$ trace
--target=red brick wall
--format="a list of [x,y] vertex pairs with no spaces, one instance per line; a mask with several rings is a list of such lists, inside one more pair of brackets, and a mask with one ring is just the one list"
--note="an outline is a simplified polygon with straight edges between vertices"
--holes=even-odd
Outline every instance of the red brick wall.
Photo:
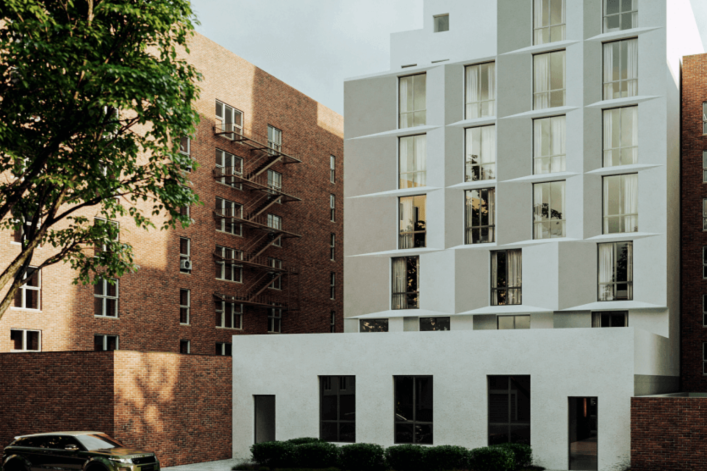
[[64,352],[0,354],[0,369],[3,373],[3,392],[0,404],[0,448],[4,448],[17,435],[43,432],[92,430],[108,433],[128,446],[156,452],[163,466],[170,466],[231,458],[232,454],[232,364],[230,357],[118,351],[114,352]]
[[703,376],[702,343],[707,341],[707,328],[703,326],[702,312],[702,295],[707,293],[707,280],[703,279],[702,247],[707,245],[707,232],[702,231],[702,200],[707,197],[707,184],[703,183],[703,150],[707,150],[707,136],[702,135],[702,103],[707,100],[707,54],[684,57],[682,75],[682,130],[681,183],[681,277],[682,292],[681,301],[681,390],[693,392],[707,392],[707,376]]
[[[202,119],[192,140],[192,154],[201,166],[189,175],[204,205],[190,208],[194,222],[190,227],[164,231],[136,229],[130,218],[120,218],[121,240],[133,245],[135,262],[141,267],[137,273],[124,275],[120,280],[119,319],[95,317],[93,311],[93,286],[72,286],[74,274],[68,265],[57,264],[42,271],[42,311],[32,311],[10,308],[0,320],[0,351],[11,351],[10,330],[14,328],[42,330],[42,351],[93,350],[93,334],[118,334],[121,350],[179,352],[179,340],[191,340],[191,353],[213,355],[216,342],[230,343],[233,335],[267,333],[267,309],[245,307],[242,330],[215,328],[213,293],[235,294],[243,288],[235,283],[215,280],[213,254],[216,245],[243,249],[258,233],[244,228],[244,238],[216,232],[213,211],[216,196],[246,204],[253,199],[253,195],[215,182],[213,176],[215,149],[219,148],[248,159],[254,158],[246,147],[213,134],[216,98],[244,112],[245,130],[266,136],[268,123],[283,131],[283,146],[299,154],[302,164],[278,165],[274,169],[283,173],[283,186],[303,200],[277,206],[271,213],[282,216],[284,229],[303,235],[301,239],[287,239],[283,248],[269,248],[265,254],[283,260],[285,265],[299,266],[300,310],[283,312],[282,328],[284,333],[329,332],[330,312],[336,311],[336,331],[343,331],[343,118],[315,101],[201,35],[193,37],[189,59],[204,75],[201,96],[196,105]],[[179,273],[179,236],[190,237],[193,268],[191,274]],[[191,289],[191,322],[188,327],[179,324],[179,288]],[[0,260],[7,264],[20,250],[6,231],[0,234]],[[329,219],[329,194],[336,195],[337,219],[333,224]],[[331,232],[336,234],[336,262],[329,261],[329,240]],[[329,181],[329,155],[336,155],[336,184]],[[336,272],[337,290],[335,301],[329,298],[330,272]],[[36,251],[35,260],[42,260],[50,254],[50,247],[44,247]],[[244,269],[244,285],[253,282],[258,273]],[[91,208],[82,213],[90,218],[97,212]],[[163,219],[154,218],[157,228]]]
[[674,398],[658,397],[648,398],[634,397],[631,401],[631,471],[694,471],[707,469],[707,415],[707,398]]

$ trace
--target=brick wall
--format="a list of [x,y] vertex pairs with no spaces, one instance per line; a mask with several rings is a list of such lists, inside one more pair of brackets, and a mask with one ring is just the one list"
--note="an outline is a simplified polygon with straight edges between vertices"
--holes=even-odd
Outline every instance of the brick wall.
[[0,369],[3,373],[3,395],[0,404],[0,447],[5,447],[16,435],[57,431],[86,430],[101,431],[113,436],[128,446],[156,452],[163,466],[170,466],[231,458],[232,454],[232,365],[230,357],[118,351],[110,352],[0,353]]
[[703,375],[702,343],[707,341],[707,328],[703,326],[703,316],[702,295],[707,294],[707,280],[703,276],[702,248],[707,245],[707,232],[703,232],[702,209],[702,199],[707,197],[707,184],[703,182],[703,150],[707,150],[707,136],[702,135],[702,103],[707,100],[707,54],[684,57],[682,75],[682,123],[681,190],[681,284],[682,288],[681,305],[681,391],[707,392],[707,376]]
[[633,397],[631,401],[631,471],[690,471],[705,470],[707,461],[707,450],[704,445],[707,441],[707,398],[654,397],[650,398]]

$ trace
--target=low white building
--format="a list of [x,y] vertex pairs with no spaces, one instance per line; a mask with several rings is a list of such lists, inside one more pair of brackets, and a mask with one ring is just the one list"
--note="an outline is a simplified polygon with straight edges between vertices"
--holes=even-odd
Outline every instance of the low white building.
[[234,337],[234,457],[246,457],[253,441],[317,436],[339,442],[455,444],[473,448],[506,441],[531,443],[537,463],[551,469],[616,469],[630,461],[630,396],[677,391],[679,370],[679,229],[680,57],[704,51],[689,0],[425,0],[423,29],[392,35],[391,70],[345,82],[345,334]]

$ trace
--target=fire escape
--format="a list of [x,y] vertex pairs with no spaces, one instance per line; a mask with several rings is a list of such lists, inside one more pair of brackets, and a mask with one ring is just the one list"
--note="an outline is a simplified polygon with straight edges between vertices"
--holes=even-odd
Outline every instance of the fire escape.
[[[252,280],[246,280],[244,274],[244,282],[236,292],[230,295],[214,294],[217,299],[263,308],[278,308],[283,310],[296,311],[300,309],[299,270],[297,266],[267,256],[266,251],[272,246],[281,246],[284,239],[301,238],[301,235],[285,229],[281,219],[270,216],[267,211],[276,205],[301,201],[301,199],[283,187],[282,182],[269,180],[268,171],[278,164],[302,163],[299,158],[264,139],[251,133],[247,133],[232,125],[218,125],[214,127],[214,135],[223,136],[236,145],[240,145],[248,149],[248,158],[243,158],[242,168],[232,167],[218,167],[213,170],[213,179],[238,185],[250,196],[237,214],[225,214],[215,210],[213,214],[216,221],[226,219],[247,229],[253,235],[240,250],[235,259],[225,258],[214,250],[214,260],[240,265],[255,275]],[[281,289],[268,289],[278,285]]]

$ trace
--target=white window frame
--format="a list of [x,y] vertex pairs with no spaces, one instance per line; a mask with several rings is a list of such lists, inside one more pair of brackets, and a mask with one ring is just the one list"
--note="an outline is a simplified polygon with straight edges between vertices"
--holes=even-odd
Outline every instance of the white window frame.
[[[419,134],[408,136],[401,136],[398,140],[398,189],[425,187],[426,183],[427,154],[426,149],[426,134]],[[424,146],[424,164],[422,169],[417,168],[403,172],[403,158],[407,164],[410,160],[415,164],[420,164],[417,157],[417,150],[420,145]],[[406,148],[410,150],[407,155],[403,155],[403,148],[402,141],[407,140]],[[403,179],[408,176],[412,176],[413,180]]]
[[335,182],[335,178],[336,162],[336,158],[334,155],[330,155],[330,181],[333,185]]
[[[180,273],[190,274],[192,269],[181,269],[181,260],[191,260],[191,242],[190,238],[184,237],[180,237],[180,269],[179,267]],[[182,242],[183,240],[187,241],[186,247],[187,249],[187,253],[182,253]]]
[[703,183],[707,183],[707,150],[704,150],[703,153]]
[[[191,151],[190,146],[191,138],[188,136],[183,136],[181,137],[180,138],[180,147],[179,152],[184,155],[190,156],[191,155]],[[186,139],[186,150],[184,150],[184,146],[182,144],[184,139]]]
[[[116,343],[116,347],[114,351],[120,350],[119,349],[119,335],[115,334],[94,334],[94,338],[97,337],[101,337],[102,339],[103,349],[100,351],[110,351],[108,350],[107,349],[107,342],[109,337],[115,337]],[[95,346],[95,342],[94,340],[94,344]]]
[[[607,0],[603,0],[603,27],[602,32],[606,33],[624,31],[632,29],[638,27],[638,10],[637,8],[626,11],[623,11],[623,1],[619,2],[619,13],[607,14]],[[621,25],[623,22],[623,16],[629,13],[635,16],[635,26],[632,28],[622,28]],[[614,16],[618,16],[620,25],[618,29],[609,29],[607,26],[607,19]],[[635,2],[637,4],[636,0],[632,0],[632,6]]]
[[[533,239],[537,240],[566,237],[566,180],[555,181],[536,183],[532,185],[533,191]],[[553,192],[553,186],[562,184],[562,198],[561,205],[562,211],[559,218],[553,218],[551,208],[555,205],[552,198]],[[542,207],[538,212],[538,203],[535,199],[539,192],[535,189],[539,189],[542,194],[543,199],[545,199],[545,191],[547,188],[548,194],[547,199],[549,202],[548,215],[548,219],[543,219]],[[558,221],[561,228],[561,235],[554,235],[551,229],[546,237],[542,235],[545,233],[542,226],[549,224],[551,228]]]
[[[223,169],[234,168],[234,174],[241,175],[243,174],[243,160],[242,158],[231,153],[217,148],[215,151],[215,161],[216,159],[215,168],[218,169]],[[235,177],[223,176],[221,178],[216,180],[217,182],[238,190],[242,190],[242,183],[237,183]]]
[[[562,0],[562,17],[560,23],[552,23],[552,15],[550,12],[550,17],[547,25],[537,24],[542,23],[542,18],[539,20],[537,16],[538,10],[542,11],[543,3],[547,2],[551,5],[548,8],[549,11],[551,6],[556,0],[534,0],[533,5],[533,45],[549,44],[555,42],[566,40],[566,1]],[[541,32],[547,28],[550,32],[548,41],[538,41],[538,32],[543,33]],[[562,28],[558,38],[553,38],[552,31],[556,28]]]
[[282,308],[268,308],[268,333],[282,333]]
[[[464,113],[465,119],[474,119],[495,116],[496,86],[495,62],[484,62],[486,63],[474,64],[465,66],[464,78],[465,84],[464,90],[465,98],[465,104]],[[481,75],[484,70],[488,71],[491,68],[492,81],[489,82],[489,98],[486,100],[481,99]],[[470,73],[475,70],[477,77],[477,87],[476,94],[479,100],[475,101],[470,101]],[[470,113],[471,107],[475,107],[477,113]],[[487,105],[488,113],[483,113],[485,104]]]
[[[220,125],[216,126],[223,132],[229,131],[229,134],[221,134],[221,137],[231,140],[235,140],[235,134],[242,135],[243,131],[244,116],[243,112],[219,100],[216,100],[216,109],[215,114],[217,121],[220,121]],[[227,130],[226,119],[228,116],[232,124],[231,128]],[[236,116],[240,114],[240,125],[236,121]]]
[[[619,201],[618,206],[623,209],[625,206],[624,202],[627,197],[625,190],[624,179],[630,177],[636,179],[636,186],[638,186],[638,173],[632,174],[609,175],[602,178],[602,234],[623,233],[631,233],[638,232],[639,213],[638,208],[638,188],[636,188],[636,213],[626,213],[620,212],[616,214],[608,214],[608,210],[610,203],[607,199],[607,189],[609,184],[609,180],[615,178],[619,178],[620,182]],[[609,223],[611,219],[619,219],[619,221],[624,221],[628,218],[632,218],[635,217],[636,223],[635,230],[612,232],[609,231],[610,227]],[[625,227],[626,222],[620,222],[619,225]],[[704,208],[707,209],[707,204]]]
[[[42,273],[41,269],[39,270],[35,267],[28,267],[23,276],[23,280],[25,283],[18,288],[18,293],[20,293],[21,299],[21,306],[14,306],[14,299],[12,305],[14,309],[18,309],[41,312],[42,308]],[[37,303],[39,307],[35,309],[26,307],[27,302],[27,291],[37,291],[38,301]],[[27,281],[36,272],[38,272],[38,276],[37,287],[27,286]]]
[[330,235],[330,261],[335,261],[336,259],[335,251],[336,245],[335,246],[336,240],[336,236],[333,232]]
[[[180,339],[180,352],[178,353],[183,354],[191,354],[191,344],[190,340],[186,339]],[[181,352],[182,348],[182,344],[183,344],[186,343],[187,350],[186,353]]]
[[[243,205],[220,197],[216,197],[216,202],[221,201],[220,207],[218,209],[219,214],[223,216],[234,216],[238,213],[240,218],[242,218],[243,212]],[[230,219],[231,222],[232,232],[226,230],[227,225],[225,218],[220,218],[216,231],[242,237],[242,224],[235,222],[235,219]],[[228,214],[229,211],[232,214]]]
[[[497,171],[497,132],[496,125],[489,125],[472,127],[464,129],[464,182],[491,180],[495,180]],[[474,145],[474,134],[477,130],[479,134],[477,163],[473,162],[472,156],[477,155],[472,153]],[[490,147],[489,151],[492,155],[487,157],[492,157],[492,161],[483,161],[484,156],[481,153],[485,146]],[[484,135],[486,130],[492,131],[492,135],[486,138],[493,142],[485,144]],[[478,168],[478,172],[479,178],[477,178],[473,169]]]
[[[427,123],[426,116],[426,82],[427,80],[426,73],[423,73],[399,77],[398,84],[398,128],[401,129],[412,128],[425,125]],[[409,81],[412,91],[413,102],[410,110],[402,111],[403,104],[402,93],[402,83]],[[420,105],[419,103],[415,103],[415,94],[416,84],[421,81],[416,77],[424,77],[424,85],[416,85],[421,87],[424,86],[425,90],[423,108],[416,108],[416,105]],[[424,117],[420,120],[421,122],[416,124],[415,114],[424,113]],[[403,117],[406,117],[405,121],[411,124],[403,126]],[[407,96],[404,101],[407,106],[408,104]]]
[[[94,226],[96,223],[96,221],[103,221],[104,223],[108,223],[118,228],[118,231],[117,236],[114,240],[115,242],[119,242],[120,240],[120,225],[119,221],[109,220],[104,218],[98,217],[94,217]],[[102,244],[98,250],[101,252],[109,251],[106,245]]]
[[[271,214],[267,214],[267,226],[278,231],[282,231],[282,218],[283,217]],[[272,245],[276,247],[282,247],[282,237],[279,237],[274,241]]]
[[[638,42],[638,38],[627,38],[621,40],[606,42],[602,44],[602,96],[603,100],[608,100],[633,97],[639,95],[638,90],[640,75],[640,69],[638,69],[637,74],[635,78],[628,78],[624,79],[620,78],[616,80],[605,81],[605,77],[607,66],[605,59],[606,54],[605,49],[608,47],[613,47],[614,44],[619,44],[632,41]],[[627,96],[614,97],[613,84],[635,81],[634,94],[630,94],[627,85]],[[638,56],[640,51],[636,45],[636,59],[637,67],[640,65]],[[611,86],[612,90],[610,96],[607,96],[607,86]],[[621,68],[619,66],[619,77],[622,77],[624,74],[620,72]],[[619,57],[619,64],[621,64],[621,57]],[[621,53],[621,47],[619,47],[619,53]],[[628,77],[628,69],[626,74]]]
[[[553,116],[533,119],[533,175],[557,173],[566,171],[566,139],[567,135],[566,128],[566,115]],[[537,126],[542,126],[545,122],[549,123],[550,134],[549,139],[550,142],[555,142],[554,135],[554,122],[561,121],[564,135],[560,141],[565,145],[565,149],[551,149],[555,152],[547,155],[540,155],[537,134],[542,131]],[[550,169],[547,171],[543,171],[544,168]],[[544,164],[549,161],[549,165]]]
[[706,101],[702,103],[703,125],[703,135],[707,135],[707,101]]
[[[603,168],[627,165],[638,163],[638,139],[636,139],[636,146],[623,146],[619,143],[618,147],[606,148],[606,134],[607,130],[606,127],[607,113],[619,111],[619,115],[618,124],[616,124],[612,117],[612,128],[616,125],[618,128],[618,132],[619,136],[623,136],[624,124],[624,110],[635,110],[635,118],[633,121],[634,126],[636,126],[636,136],[638,129],[638,105],[606,109],[602,110],[602,121],[603,137],[602,141],[603,153]],[[624,163],[621,154],[628,149],[635,149],[635,162],[628,162]],[[608,153],[612,153],[619,151],[619,157],[620,163],[617,165],[612,165],[607,156]],[[613,129],[611,131],[613,135]]]
[[334,272],[330,272],[330,299],[335,301],[336,297],[336,273]]
[[[191,315],[190,317],[191,300],[191,296],[190,289],[184,289],[180,288],[180,297],[179,301],[180,305],[180,325],[190,325]],[[187,305],[182,304],[181,295],[184,290],[187,294]],[[182,322],[181,317],[181,311],[183,308],[186,312],[186,322]]]
[[[562,106],[567,106],[567,97],[566,93],[567,87],[567,73],[566,50],[562,49],[563,50],[552,51],[533,55],[533,104],[533,110],[549,109]],[[538,91],[538,83],[536,80],[536,70],[538,66],[537,59],[546,56],[551,56],[555,54],[564,54],[564,70],[562,71],[563,79],[563,87],[556,89],[549,88],[543,91]],[[562,104],[558,105],[552,105],[552,95],[560,92],[563,92],[563,97]],[[539,95],[547,94],[547,106],[539,106],[538,101],[535,99],[539,96]],[[552,66],[548,66],[548,78],[547,83],[552,85]],[[552,59],[550,57],[550,65],[552,63]]]
[[[23,348],[18,350],[19,349],[14,349],[14,343],[11,349],[11,352],[42,352],[42,331],[34,329],[23,329],[11,328],[11,334],[13,331],[18,332],[22,332],[22,344]],[[27,340],[27,333],[29,332],[38,333],[38,350],[31,350],[27,348],[28,343]]]
[[[220,351],[215,355],[220,356],[232,356],[232,345],[231,343],[221,342],[216,342],[216,346]],[[226,346],[230,347],[231,352],[226,352]]]
[[[234,261],[229,261],[223,259],[239,260],[243,260],[243,252],[240,250],[222,246],[216,244],[216,252],[223,258],[221,261],[217,259],[215,263],[220,267],[220,272],[216,277],[217,280],[239,283],[243,283],[243,265],[239,265]],[[226,278],[226,266],[230,265],[231,272],[233,280]]]
[[[272,257],[268,257],[267,262],[269,266],[275,268],[282,269],[283,264],[282,260],[277,259]],[[268,289],[278,290],[282,290],[282,276],[278,277],[280,278],[274,279],[272,283],[268,285]],[[271,273],[273,279],[275,277],[275,272]]]
[[335,207],[335,196],[334,194],[330,194],[330,221],[332,222],[336,222]]
[[[229,300],[234,300],[233,302],[225,300],[217,301],[215,313],[220,313],[220,324],[216,324],[216,328],[234,330],[242,330],[243,316],[243,305],[235,302],[234,296],[223,296]],[[226,304],[231,304],[232,306],[230,314],[231,316],[231,327],[226,327],[226,318],[227,314]]]
[[268,147],[273,154],[278,153],[282,153],[282,130],[273,126],[268,123]]
[[[94,317],[105,318],[119,318],[119,302],[120,290],[119,286],[120,280],[115,278],[115,296],[108,295],[108,285],[109,287],[108,279],[101,278],[99,282],[95,285],[96,287],[100,283],[102,287],[102,294],[96,294],[94,289],[94,298],[101,299],[102,303],[101,314],[95,314],[95,303],[94,306]],[[108,300],[115,300],[115,311],[114,315],[108,314]]]

